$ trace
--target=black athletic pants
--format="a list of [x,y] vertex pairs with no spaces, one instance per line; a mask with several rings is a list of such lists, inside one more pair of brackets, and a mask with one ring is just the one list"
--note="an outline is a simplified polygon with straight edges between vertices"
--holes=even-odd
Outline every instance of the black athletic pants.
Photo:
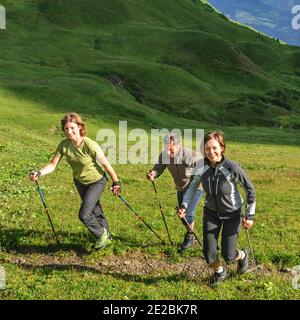
[[92,234],[96,236],[99,240],[104,232],[104,227],[107,231],[109,235],[110,234],[108,222],[105,216],[101,207],[99,199],[104,189],[108,178],[104,177],[99,180],[95,182],[87,185],[83,184],[76,180],[74,180],[75,185],[81,197],[82,201],[79,212],[79,218]]
[[226,263],[230,263],[234,262],[236,257],[238,253],[236,246],[237,246],[237,240],[241,224],[241,217],[239,213],[233,214],[233,217],[229,219],[222,219],[204,210],[203,219],[203,252],[206,260],[208,264],[211,264],[218,260],[218,240],[221,229],[222,229],[221,244],[221,253]]

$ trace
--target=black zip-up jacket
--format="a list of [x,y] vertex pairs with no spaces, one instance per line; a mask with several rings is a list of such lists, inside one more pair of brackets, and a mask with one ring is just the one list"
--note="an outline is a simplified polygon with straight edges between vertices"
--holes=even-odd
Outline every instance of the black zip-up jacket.
[[205,209],[212,214],[219,216],[220,218],[227,219],[231,217],[241,209],[243,202],[243,200],[237,186],[239,184],[246,190],[246,215],[247,219],[251,220],[254,218],[256,202],[256,197],[254,188],[249,178],[243,170],[240,165],[224,157],[219,165],[215,168],[211,167],[206,161],[203,167],[198,169],[197,173],[191,182],[187,191],[184,196],[182,207],[187,208],[193,198],[199,184],[202,183],[202,186],[206,194]]

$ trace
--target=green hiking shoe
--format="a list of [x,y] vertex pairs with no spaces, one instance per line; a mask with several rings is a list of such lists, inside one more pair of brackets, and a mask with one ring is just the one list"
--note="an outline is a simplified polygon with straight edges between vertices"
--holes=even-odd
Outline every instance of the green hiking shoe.
[[108,233],[106,229],[104,229],[104,231],[100,239],[97,240],[94,246],[94,249],[99,250],[103,249],[105,247],[111,243],[111,238]]

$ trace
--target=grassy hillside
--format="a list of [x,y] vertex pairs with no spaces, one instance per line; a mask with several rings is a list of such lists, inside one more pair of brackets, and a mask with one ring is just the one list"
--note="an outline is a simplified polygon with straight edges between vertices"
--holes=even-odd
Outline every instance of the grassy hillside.
[[280,45],[276,41],[233,23],[217,13],[209,6],[197,1],[182,0],[178,1],[123,1],[43,0],[14,2],[5,0],[3,4],[7,10],[7,30],[0,32],[0,83],[2,88],[23,99],[38,100],[53,110],[81,110],[85,108],[87,113],[108,115],[117,113],[130,119],[143,119],[150,108],[161,111],[171,118],[181,117],[217,124],[242,124],[274,126],[299,127],[299,99],[300,49]]
[[[0,254],[0,265],[5,267],[8,287],[0,292],[0,299],[300,299],[300,291],[292,288],[292,267],[300,264],[299,237],[299,123],[300,54],[298,49],[280,45],[275,41],[231,22],[198,1],[132,1],[31,0],[24,1],[2,0],[7,10],[7,30],[0,32]],[[128,128],[143,128],[149,132],[151,128],[223,128],[228,142],[228,156],[241,163],[254,183],[258,197],[256,223],[250,233],[259,267],[259,279],[255,277],[252,263],[250,272],[241,277],[230,268],[231,278],[216,290],[209,289],[206,284],[209,273],[198,245],[186,253],[177,249],[184,236],[184,230],[174,211],[176,196],[171,177],[166,173],[157,180],[157,186],[175,246],[161,245],[124,205],[107,190],[103,194],[103,205],[112,229],[113,245],[98,253],[89,249],[93,240],[78,219],[79,198],[72,182],[71,171],[63,160],[54,173],[40,180],[53,222],[61,242],[60,246],[55,244],[35,186],[27,177],[28,169],[38,169],[49,160],[62,136],[59,125],[62,114],[77,110],[87,121],[89,137],[94,139],[99,128],[112,128],[117,132],[119,120],[128,120]],[[151,185],[144,177],[150,165],[115,165],[123,186],[123,195],[156,231],[166,239],[164,227]],[[200,238],[202,201],[196,216],[197,232]],[[247,239],[243,231],[239,241],[239,247],[247,247]]]

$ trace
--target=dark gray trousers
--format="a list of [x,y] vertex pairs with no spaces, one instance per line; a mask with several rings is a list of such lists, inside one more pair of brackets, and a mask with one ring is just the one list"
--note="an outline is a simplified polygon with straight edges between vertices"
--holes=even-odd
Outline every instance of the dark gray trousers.
[[208,264],[212,264],[218,260],[218,240],[221,229],[222,229],[221,248],[221,253],[224,259],[228,264],[234,262],[236,257],[238,253],[236,246],[237,246],[237,240],[241,224],[241,216],[236,216],[230,219],[221,219],[213,215],[208,213],[204,209],[203,220],[203,252],[206,260]]
[[76,180],[74,180],[76,187],[81,197],[82,201],[79,212],[79,218],[88,229],[93,235],[100,239],[103,233],[105,228],[110,235],[110,232],[108,222],[105,216],[101,207],[99,199],[104,189],[108,178],[104,177],[96,182],[87,185],[83,184]]

